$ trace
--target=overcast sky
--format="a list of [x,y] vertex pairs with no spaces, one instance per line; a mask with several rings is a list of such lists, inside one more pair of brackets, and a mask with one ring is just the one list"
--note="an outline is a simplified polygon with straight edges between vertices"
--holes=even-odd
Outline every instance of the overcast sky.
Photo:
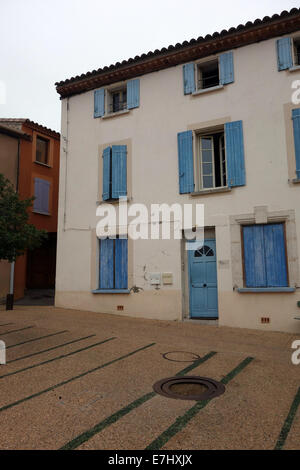
[[5,102],[0,102],[0,117],[21,117],[28,118],[55,130],[60,130],[60,101],[55,89],[55,82],[147,52],[235,26],[299,6],[299,1],[279,0],[205,0],[107,0],[0,0],[0,96],[4,86],[6,91]]

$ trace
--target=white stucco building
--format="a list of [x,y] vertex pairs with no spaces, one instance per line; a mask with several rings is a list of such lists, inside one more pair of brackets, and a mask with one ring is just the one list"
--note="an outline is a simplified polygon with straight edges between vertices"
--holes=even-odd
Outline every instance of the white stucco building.
[[[147,54],[56,84],[62,99],[62,128],[56,297],[56,306],[146,318],[172,320],[195,319],[227,326],[299,332],[300,300],[299,258],[300,248],[300,103],[299,83],[300,77],[300,10],[293,10],[243,26]],[[116,205],[119,196],[127,196],[129,208],[135,203],[152,204],[204,204],[205,247],[197,246],[191,251],[185,250],[185,240],[135,240],[118,238],[124,228],[116,227],[117,240],[98,240],[96,233],[96,209],[106,201]]]

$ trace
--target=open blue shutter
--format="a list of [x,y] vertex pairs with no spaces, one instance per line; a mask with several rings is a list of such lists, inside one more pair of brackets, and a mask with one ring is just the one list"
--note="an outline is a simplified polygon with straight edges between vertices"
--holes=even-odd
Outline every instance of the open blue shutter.
[[127,196],[127,145],[113,145],[112,148],[112,198],[118,198],[122,196]]
[[196,88],[195,84],[195,80],[194,63],[188,63],[183,66],[183,70],[184,90],[184,94],[190,94],[194,92]]
[[266,271],[267,280],[266,287],[288,287],[287,275],[286,256],[285,248],[284,225],[282,224],[268,224],[263,226],[264,232],[265,255]]
[[139,79],[135,79],[127,82],[127,109],[131,109],[139,107],[140,103],[140,81]]
[[300,179],[300,108],[292,110],[292,117],[293,123],[294,137],[295,154],[296,162],[296,171],[297,179]]
[[225,53],[221,54],[219,58],[220,76],[220,84],[225,85],[234,82],[234,73],[233,56],[233,52],[232,51]]
[[292,41],[290,37],[286,37],[277,40],[277,55],[278,69],[279,71],[288,69],[293,66],[292,51]]
[[190,193],[194,191],[194,172],[193,149],[193,135],[192,131],[184,131],[177,134],[178,144],[178,154],[179,176],[179,190],[180,194]]
[[103,195],[102,193],[103,200],[108,200],[110,197],[111,174],[111,147],[108,147],[103,150],[103,156],[102,154],[103,160]]
[[108,239],[103,239],[99,240],[100,246],[100,250],[99,283],[99,289],[114,289],[114,239]]
[[227,179],[229,187],[245,185],[245,173],[244,152],[243,129],[242,121],[237,121],[233,122],[225,123],[226,158],[227,164]]
[[119,238],[115,240],[115,289],[127,289],[128,285],[128,239],[119,239]]
[[45,214],[49,214],[49,200],[50,186],[50,182],[46,180],[39,178],[35,178],[34,181],[34,193],[35,197],[33,209],[38,212],[44,213]]
[[264,244],[264,234],[263,225],[253,225],[249,226],[244,226],[243,229],[244,253],[245,275],[245,281],[246,287],[266,287],[267,280],[266,279],[265,251]]
[[94,118],[101,117],[105,114],[105,92],[104,88],[93,91],[95,92],[94,93]]

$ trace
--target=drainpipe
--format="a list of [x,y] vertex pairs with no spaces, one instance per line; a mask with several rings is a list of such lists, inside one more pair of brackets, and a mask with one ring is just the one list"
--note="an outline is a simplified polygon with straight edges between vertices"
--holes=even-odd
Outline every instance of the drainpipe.
[[[14,278],[15,266],[15,262],[11,262],[10,277],[10,282],[9,293],[6,298],[6,310],[13,310],[14,298]],[[17,162],[16,186],[16,192],[18,192],[19,184],[19,176],[20,156],[20,137],[18,140]]]

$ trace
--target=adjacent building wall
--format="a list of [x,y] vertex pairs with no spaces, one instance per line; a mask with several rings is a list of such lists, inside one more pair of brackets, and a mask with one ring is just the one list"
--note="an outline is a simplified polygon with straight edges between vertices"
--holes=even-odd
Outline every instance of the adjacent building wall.
[[[10,180],[16,186],[17,173],[18,157],[18,138],[3,134],[0,133],[0,173]],[[10,271],[11,265],[7,261],[1,260],[0,263],[0,303],[2,303],[9,292],[10,278]]]

